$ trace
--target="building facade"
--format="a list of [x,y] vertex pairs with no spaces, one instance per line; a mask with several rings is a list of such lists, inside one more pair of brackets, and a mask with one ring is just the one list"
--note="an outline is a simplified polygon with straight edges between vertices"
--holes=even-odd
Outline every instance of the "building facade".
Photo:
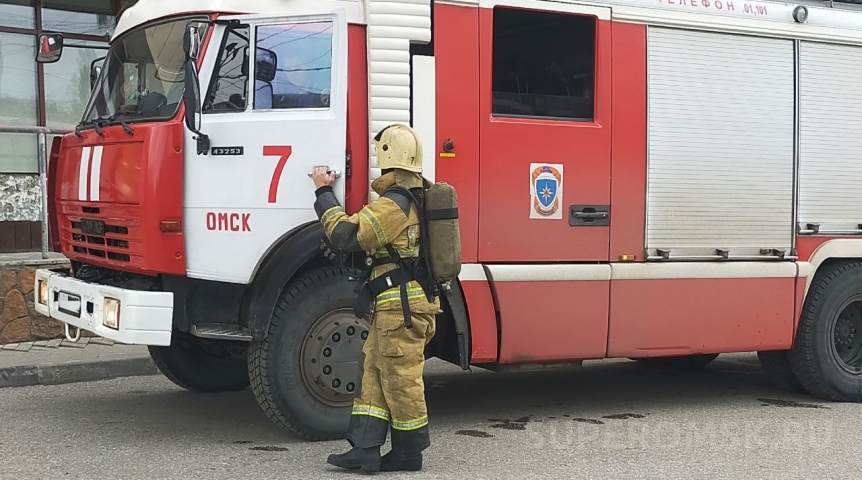
[[[0,127],[25,127],[42,126],[61,131],[71,131],[78,124],[90,92],[90,68],[93,62],[101,62],[107,51],[107,45],[116,23],[116,14],[137,0],[0,0]],[[0,254],[41,251],[41,193],[38,174],[37,138],[35,134],[21,133],[0,133]],[[44,32],[65,34],[65,47],[61,60],[52,64],[40,65],[35,62],[37,37]],[[48,150],[53,137],[49,137],[47,144]]]

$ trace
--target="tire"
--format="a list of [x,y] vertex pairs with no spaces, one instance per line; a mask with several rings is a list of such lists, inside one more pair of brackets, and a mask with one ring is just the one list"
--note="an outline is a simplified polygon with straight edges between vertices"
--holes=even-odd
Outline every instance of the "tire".
[[802,312],[793,348],[788,353],[791,369],[803,387],[811,394],[824,400],[855,402],[862,401],[862,262],[853,262],[835,266],[816,277],[809,290]]
[[659,357],[637,358],[636,361],[644,365],[652,367],[676,369],[692,369],[703,368],[717,358],[720,354],[699,354],[697,355],[692,355],[668,357]]
[[176,385],[188,390],[201,393],[214,393],[243,390],[250,385],[246,364],[244,360],[231,355],[218,344],[193,337],[182,336],[175,333],[172,343],[167,347],[149,346],[149,353],[159,371]]
[[284,290],[278,302],[265,340],[254,343],[250,348],[248,368],[253,391],[262,409],[275,424],[304,439],[316,441],[342,439],[347,431],[353,399],[361,387],[362,351],[368,332],[368,323],[354,316],[353,309],[356,298],[355,281],[351,281],[347,269],[326,267],[312,271],[292,282]]
[[771,382],[778,387],[787,391],[795,393],[805,393],[806,391],[795,375],[792,370],[787,351],[758,351],[757,355],[764,373]]

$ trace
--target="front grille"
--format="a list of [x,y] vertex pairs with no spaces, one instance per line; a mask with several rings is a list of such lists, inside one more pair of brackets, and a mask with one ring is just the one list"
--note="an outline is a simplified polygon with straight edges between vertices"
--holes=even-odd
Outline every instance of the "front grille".
[[[110,237],[109,235],[128,235],[128,227],[106,224],[105,227],[106,236],[99,236],[90,234],[78,233],[73,233],[72,238],[75,243],[73,250],[77,253],[124,262],[129,262],[131,259],[130,255],[107,250],[99,247],[113,247],[119,249],[129,249],[129,241]],[[76,231],[81,232],[81,221],[71,221],[72,232]]]
[[[64,250],[68,250],[76,259],[93,261],[107,265],[127,265],[142,259],[142,236],[140,231],[139,208],[132,206],[117,206],[103,205],[99,207],[85,206],[75,202],[61,202],[62,214],[60,221],[64,231]],[[82,231],[82,224],[93,221],[104,222],[104,228],[99,228],[98,233]]]
[[[97,248],[93,248],[92,245],[99,245],[124,249],[129,249],[129,242],[124,240],[87,235],[77,234],[73,234],[73,239],[75,242],[89,244],[85,247],[76,245],[72,248],[75,252],[103,258],[126,262],[130,261],[131,257],[127,254],[108,251]],[[75,230],[74,224],[78,222],[72,222]],[[79,226],[76,228],[80,228],[80,222]]]

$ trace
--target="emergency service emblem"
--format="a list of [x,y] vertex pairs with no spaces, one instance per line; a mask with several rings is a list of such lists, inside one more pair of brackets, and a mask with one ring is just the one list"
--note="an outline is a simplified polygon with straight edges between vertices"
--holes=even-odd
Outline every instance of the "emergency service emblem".
[[530,219],[562,219],[562,211],[560,204],[562,199],[563,177],[563,164],[534,164],[530,165],[531,177],[531,206]]

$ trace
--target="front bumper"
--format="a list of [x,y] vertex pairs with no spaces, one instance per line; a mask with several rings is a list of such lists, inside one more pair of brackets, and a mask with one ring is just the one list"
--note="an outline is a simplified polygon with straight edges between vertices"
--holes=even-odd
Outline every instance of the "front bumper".
[[[115,287],[86,282],[49,270],[41,269],[36,272],[34,290],[35,308],[38,313],[119,343],[161,346],[170,346],[173,321],[173,293],[129,290]],[[104,325],[106,297],[111,302],[119,301],[118,322],[117,329]],[[43,303],[44,295],[39,292],[43,281],[47,286],[47,302]]]

